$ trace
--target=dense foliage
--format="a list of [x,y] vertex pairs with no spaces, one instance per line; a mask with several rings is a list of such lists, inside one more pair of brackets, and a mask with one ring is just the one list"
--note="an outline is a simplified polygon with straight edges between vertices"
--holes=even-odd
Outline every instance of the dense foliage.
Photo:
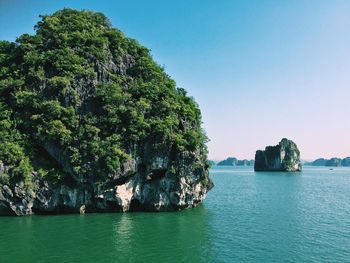
[[63,179],[68,175],[78,175],[88,178],[97,176],[102,177],[117,171],[122,163],[138,151],[140,145],[151,145],[153,150],[166,146],[177,152],[199,150],[206,160],[206,137],[201,127],[201,117],[199,108],[192,98],[187,96],[185,90],[176,87],[175,82],[165,74],[164,70],[152,60],[148,49],[138,44],[135,40],[125,37],[122,32],[112,27],[106,17],[101,13],[64,9],[49,16],[41,16],[41,21],[36,24],[36,35],[23,34],[13,43],[0,40],[0,160],[9,167],[8,177],[1,180],[16,180],[21,177],[29,185],[34,170],[37,176],[50,176],[56,179]]

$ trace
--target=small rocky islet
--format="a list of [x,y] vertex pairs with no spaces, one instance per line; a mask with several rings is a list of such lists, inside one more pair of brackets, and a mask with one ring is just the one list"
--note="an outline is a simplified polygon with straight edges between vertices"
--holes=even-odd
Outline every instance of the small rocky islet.
[[293,141],[283,138],[277,145],[273,146],[267,146],[264,150],[260,150],[256,151],[255,157],[254,170],[257,171],[281,171],[290,172],[301,171],[302,167],[300,157],[300,152],[297,146]]
[[25,34],[17,38],[16,42],[0,41],[0,215],[16,215],[121,211],[170,211],[194,207],[203,200],[213,184],[209,177],[209,164],[207,158],[207,138],[201,126],[201,113],[197,103],[164,72],[163,68],[153,61],[148,49],[111,26],[109,21],[102,13],[64,9],[42,17],[36,26],[34,35]]

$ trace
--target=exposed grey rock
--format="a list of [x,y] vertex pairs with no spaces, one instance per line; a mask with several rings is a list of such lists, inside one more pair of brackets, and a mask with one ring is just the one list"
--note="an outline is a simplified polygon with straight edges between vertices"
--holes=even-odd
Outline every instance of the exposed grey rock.
[[292,141],[284,138],[278,145],[274,146],[267,146],[264,151],[260,150],[256,151],[254,167],[255,171],[301,171],[302,168],[300,158],[300,153],[298,149],[296,144]]
[[85,214],[85,212],[86,206],[84,205],[82,205],[79,209],[80,214]]
[[[64,183],[57,185],[43,179],[36,179],[32,190],[26,188],[23,182],[18,182],[14,185],[4,185],[0,183],[0,215],[29,215],[35,213],[41,214],[60,213],[79,213],[105,211],[116,211],[120,212],[133,211],[163,211],[178,210],[193,207],[202,202],[213,185],[207,175],[199,153],[195,152],[185,152],[177,155],[171,163],[170,151],[163,151],[164,155],[157,154],[147,158],[147,164],[141,165],[139,157],[127,161],[116,174],[110,176],[109,180],[86,183],[78,178],[70,186]],[[5,167],[0,163],[1,172],[5,172]],[[176,172],[172,171],[171,164],[177,167]],[[199,163],[198,167],[188,164]]]
[[11,197],[13,197],[13,194],[10,188],[6,185],[3,186],[3,192],[4,190],[5,194]]

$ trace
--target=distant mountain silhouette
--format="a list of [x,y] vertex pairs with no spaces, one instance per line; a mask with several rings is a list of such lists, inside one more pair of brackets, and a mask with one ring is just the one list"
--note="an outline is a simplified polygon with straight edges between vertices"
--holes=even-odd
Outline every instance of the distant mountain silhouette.
[[304,163],[304,165],[309,166],[323,166],[336,167],[345,166],[350,167],[350,157],[347,157],[343,159],[335,157],[334,158],[328,159],[323,158],[319,158],[311,162],[308,162]]
[[228,157],[228,158],[217,163],[217,165],[222,166],[253,166],[254,164],[254,160],[248,160],[246,159],[240,160],[234,157]]

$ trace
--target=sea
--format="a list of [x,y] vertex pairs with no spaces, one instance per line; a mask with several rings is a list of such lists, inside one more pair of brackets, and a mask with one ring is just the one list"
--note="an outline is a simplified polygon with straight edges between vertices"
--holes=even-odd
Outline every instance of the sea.
[[215,186],[208,194],[204,202],[196,208],[177,212],[143,213],[107,213],[99,214],[13,217],[0,217],[0,263],[25,262],[70,262],[142,262],[286,262],[350,262],[350,168],[304,167],[301,173],[269,172],[254,172],[252,167],[243,167],[215,166],[209,171]]

